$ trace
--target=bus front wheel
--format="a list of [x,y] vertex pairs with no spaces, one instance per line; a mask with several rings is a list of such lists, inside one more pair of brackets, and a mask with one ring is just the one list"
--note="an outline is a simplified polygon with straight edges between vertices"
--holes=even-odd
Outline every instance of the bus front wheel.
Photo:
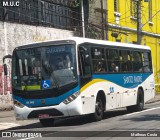
[[144,95],[142,89],[138,89],[137,100],[137,104],[132,106],[128,106],[127,109],[128,112],[131,112],[142,111],[144,107]]
[[102,120],[104,112],[103,103],[101,98],[99,96],[96,101],[95,110],[95,114],[94,112],[93,117],[94,121],[98,121]]
[[50,127],[54,126],[54,119],[52,118],[48,118],[50,119],[41,119],[39,120],[42,126],[45,127]]

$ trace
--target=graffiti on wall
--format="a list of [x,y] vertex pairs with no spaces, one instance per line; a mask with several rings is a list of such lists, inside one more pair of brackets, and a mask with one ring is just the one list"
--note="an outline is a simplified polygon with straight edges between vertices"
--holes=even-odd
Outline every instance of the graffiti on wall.
[[32,39],[33,39],[34,42],[43,41],[44,41],[48,39],[44,36],[37,35],[33,35]]
[[11,88],[12,90],[11,85],[11,70],[9,65],[7,66],[8,68],[8,75],[4,75],[3,66],[4,65],[0,65],[0,110],[8,109],[12,108],[12,102],[11,95],[12,91]]
[[[11,76],[10,72],[11,74],[10,69],[8,69],[9,73],[8,71],[8,75],[4,75],[3,70],[3,65],[0,65],[0,94],[3,95],[9,94],[12,93],[11,88]],[[9,66],[8,68],[10,68]]]

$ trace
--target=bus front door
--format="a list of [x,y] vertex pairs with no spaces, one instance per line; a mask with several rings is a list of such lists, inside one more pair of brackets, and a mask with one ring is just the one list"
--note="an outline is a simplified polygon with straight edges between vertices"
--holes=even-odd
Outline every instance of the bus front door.
[[91,67],[90,63],[91,65],[90,61],[89,48],[86,46],[80,46],[79,49],[79,63],[80,77],[80,81],[81,87],[83,86],[92,80],[91,71]]
[[[80,84],[81,88],[91,81],[92,80],[90,60],[89,49],[90,48],[84,45],[79,47],[79,62],[80,78]],[[95,102],[94,97],[95,96],[91,96],[93,92],[89,93],[88,94],[87,90],[83,90],[85,91],[81,91],[83,96],[82,101],[82,106],[83,112],[84,114],[93,113],[95,109],[93,105],[94,105]]]

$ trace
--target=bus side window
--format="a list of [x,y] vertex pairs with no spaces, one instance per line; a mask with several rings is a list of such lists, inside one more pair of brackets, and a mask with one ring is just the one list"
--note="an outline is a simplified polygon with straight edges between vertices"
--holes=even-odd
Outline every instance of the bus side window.
[[132,61],[133,63],[133,70],[136,72],[140,72],[141,71],[142,72],[143,71],[142,62],[142,57],[141,52],[133,51]]
[[100,46],[96,47],[98,46],[94,47],[92,47],[91,50],[92,61],[93,67],[93,71],[96,73],[100,73],[108,71],[107,70],[105,61],[105,57],[104,48],[100,48]]
[[152,71],[151,59],[150,52],[145,52],[143,53],[142,54],[143,64],[143,68],[144,72],[148,72]]
[[91,74],[90,58],[89,52],[89,48],[84,46],[80,46],[82,47],[79,47],[79,65],[80,75],[85,77],[86,76],[90,76]]
[[131,58],[130,51],[125,50],[121,50],[120,52],[120,56],[121,70],[123,72],[127,72],[132,71],[132,67]]
[[151,52],[148,52],[149,64],[149,68],[152,73],[153,70],[152,65],[152,61]]
[[120,70],[120,62],[119,51],[115,49],[109,49],[105,51],[107,52],[106,53],[108,65],[109,72],[113,73],[121,71]]

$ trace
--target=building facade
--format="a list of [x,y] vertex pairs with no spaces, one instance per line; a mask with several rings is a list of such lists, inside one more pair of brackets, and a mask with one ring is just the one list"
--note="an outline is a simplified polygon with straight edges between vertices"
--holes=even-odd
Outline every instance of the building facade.
[[[137,44],[137,27],[138,19],[140,24],[139,28],[141,29],[141,45],[146,45],[150,47],[152,51],[153,65],[154,66],[155,78],[156,84],[160,84],[160,25],[159,27],[160,21],[160,3],[155,0],[142,0],[138,3],[139,0],[107,0],[108,2],[108,8],[107,6],[108,14],[108,27],[109,31],[108,33],[108,37],[110,41],[116,41],[128,43],[133,43]],[[136,13],[139,12],[139,15]],[[139,10],[136,9],[139,8]]]

